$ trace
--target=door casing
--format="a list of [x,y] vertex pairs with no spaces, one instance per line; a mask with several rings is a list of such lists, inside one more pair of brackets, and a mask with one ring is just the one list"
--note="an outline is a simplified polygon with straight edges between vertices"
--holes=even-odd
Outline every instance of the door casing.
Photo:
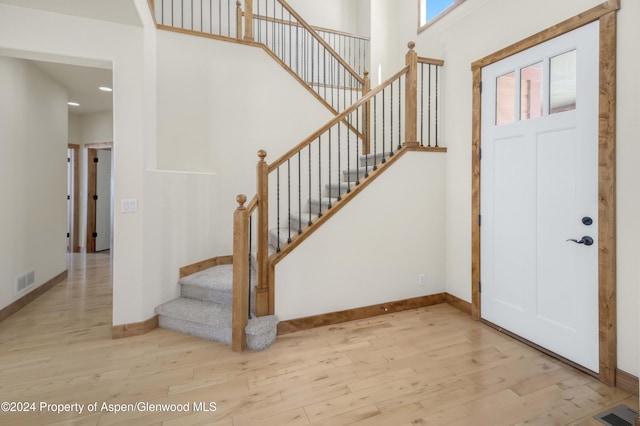
[[[92,198],[96,194],[97,184],[97,169],[93,159],[96,155],[96,150],[101,149],[113,149],[113,142],[106,142],[104,143],[84,144],[87,153],[86,157],[87,183],[87,209],[86,232],[85,231],[86,239],[85,251],[88,253],[93,253],[96,251],[95,240],[92,233],[96,232],[96,210]],[[113,237],[113,228],[112,230],[112,239]]]
[[[480,209],[481,89],[482,68],[514,54],[595,21],[600,20],[599,98],[598,155],[598,177],[599,217],[598,240],[599,246],[598,259],[599,273],[598,282],[599,348],[599,372],[597,376],[601,381],[609,385],[615,385],[617,356],[616,329],[616,196],[615,192],[616,174],[615,150],[616,100],[616,31],[617,19],[616,12],[620,7],[620,0],[610,0],[598,6],[472,63],[473,82],[472,121],[472,302],[472,316],[480,321],[480,225],[479,221]],[[568,361],[577,368],[582,368]]]
[[70,194],[72,206],[71,211],[71,221],[70,234],[71,252],[76,253],[80,252],[79,239],[79,211],[80,201],[79,194],[80,148],[79,144],[68,144],[68,149],[70,149],[73,154],[71,158],[72,180],[72,194]]

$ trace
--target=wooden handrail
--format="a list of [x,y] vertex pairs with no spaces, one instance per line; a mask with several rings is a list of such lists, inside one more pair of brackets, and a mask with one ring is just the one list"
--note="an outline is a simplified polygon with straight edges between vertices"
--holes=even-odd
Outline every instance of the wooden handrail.
[[347,71],[362,85],[363,83],[363,78],[333,49],[297,12],[284,0],[277,0],[299,23],[310,32],[317,41],[329,52],[333,55],[340,64],[344,66]]
[[256,209],[258,205],[258,198],[257,193],[246,206],[248,216],[252,215]]
[[[324,32],[337,35],[353,38],[366,41],[370,41],[370,37],[351,33],[335,30],[330,29],[311,25],[310,27],[316,31]],[[255,15],[254,13],[253,18],[255,19],[282,24],[290,25],[296,27],[304,27],[296,22],[290,22],[282,19],[274,18],[264,15]]]
[[405,67],[371,91],[367,95],[362,97],[348,108],[344,111],[335,117],[319,129],[304,140],[295,146],[269,165],[269,172],[273,171],[288,160],[292,158],[297,152],[303,149],[336,124],[341,121],[345,121],[346,117],[355,111],[375,96],[394,82],[401,76],[407,73],[410,67],[406,66]]
[[317,31],[319,31],[342,36],[354,38],[366,41],[370,41],[370,37],[346,32],[315,26],[311,27]]
[[444,64],[444,60],[422,57],[417,57],[417,62],[419,63],[435,65],[439,66],[443,66]]

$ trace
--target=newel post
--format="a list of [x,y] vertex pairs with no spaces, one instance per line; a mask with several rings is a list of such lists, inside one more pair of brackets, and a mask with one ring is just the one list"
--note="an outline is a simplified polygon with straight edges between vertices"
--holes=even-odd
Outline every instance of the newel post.
[[256,183],[258,205],[257,206],[258,213],[257,226],[257,280],[255,310],[256,316],[263,316],[273,313],[273,306],[270,306],[270,292],[268,276],[268,252],[269,238],[268,233],[269,223],[268,210],[269,212],[268,197],[269,193],[268,182],[268,165],[265,160],[267,153],[263,149],[258,152],[259,159],[256,169],[257,182]]
[[[366,155],[370,153],[370,145],[371,123],[371,114],[370,101],[367,101],[363,106],[362,114],[363,132],[363,139],[362,154]],[[366,96],[371,90],[371,85],[370,81],[369,72],[365,70],[364,74],[362,92],[362,96]]]
[[240,41],[243,37],[243,19],[244,13],[243,13],[240,0],[238,0],[236,4],[237,8],[236,9],[236,38]]
[[247,210],[244,204],[247,199],[245,195],[239,194],[236,199],[238,203],[238,207],[234,213],[233,226],[233,284],[232,295],[233,299],[232,304],[232,350],[235,352],[242,352],[246,347],[246,339],[245,328],[248,324],[249,306],[248,299],[249,285],[248,264],[249,256],[249,240]]
[[409,51],[406,55],[406,64],[409,68],[406,78],[405,95],[405,139],[404,146],[420,146],[417,137],[417,68],[418,58],[417,54],[414,50],[415,42],[411,41],[408,44]]
[[245,33],[244,40],[250,41],[254,41],[253,34],[253,0],[245,0],[245,9],[244,13],[245,21]]

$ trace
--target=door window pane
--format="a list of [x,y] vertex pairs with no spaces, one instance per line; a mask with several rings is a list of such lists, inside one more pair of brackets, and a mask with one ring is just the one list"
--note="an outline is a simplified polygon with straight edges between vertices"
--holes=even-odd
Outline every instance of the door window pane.
[[515,104],[515,72],[511,72],[497,78],[496,85],[496,124],[499,125],[513,122],[515,119],[515,112],[514,108]]
[[576,51],[572,50],[563,54],[550,58],[550,106],[549,110],[551,114],[576,109],[576,77],[577,73],[576,68]]
[[521,78],[520,119],[525,120],[540,117],[542,116],[543,91],[542,80],[543,62],[538,63],[521,69]]

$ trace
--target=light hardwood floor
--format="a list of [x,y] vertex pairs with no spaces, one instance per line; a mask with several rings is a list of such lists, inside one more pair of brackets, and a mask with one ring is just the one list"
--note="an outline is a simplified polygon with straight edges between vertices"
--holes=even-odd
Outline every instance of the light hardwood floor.
[[[423,425],[599,424],[591,417],[606,407],[624,403],[637,410],[638,399],[622,391],[607,386],[473,320],[446,304],[280,336],[271,348],[263,352],[233,353],[228,346],[160,329],[138,337],[115,340],[110,338],[112,294],[109,255],[72,255],[69,278],[0,324],[0,401],[36,403],[35,411],[18,413],[0,412],[0,425],[76,424],[80,425],[147,424],[177,425],[212,424],[223,426],[258,425]],[[85,412],[55,413],[40,404],[82,404]],[[102,410],[102,404],[144,404],[133,411],[117,413]],[[187,411],[151,412],[151,408],[163,403],[186,404]],[[87,412],[94,402],[98,404],[96,412]]]

